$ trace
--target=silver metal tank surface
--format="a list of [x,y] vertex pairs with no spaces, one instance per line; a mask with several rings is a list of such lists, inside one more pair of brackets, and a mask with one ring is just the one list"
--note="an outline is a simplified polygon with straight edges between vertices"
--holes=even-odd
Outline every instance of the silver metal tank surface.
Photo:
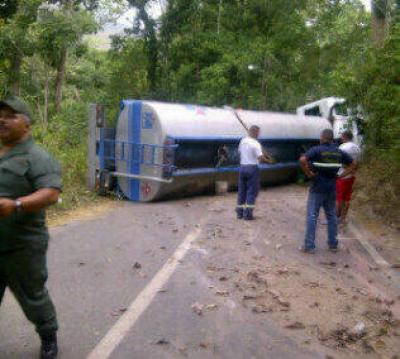
[[[121,111],[117,122],[115,151],[116,157],[116,172],[120,174],[118,178],[118,185],[123,194],[130,200],[147,202],[169,197],[191,195],[214,190],[216,181],[227,181],[231,190],[237,186],[239,163],[237,148],[240,141],[247,132],[232,110],[182,104],[173,104],[149,101],[123,100],[121,104]],[[246,126],[257,125],[261,128],[260,142],[277,162],[270,165],[260,165],[262,183],[280,183],[295,179],[298,169],[298,158],[301,153],[319,142],[320,131],[332,127],[326,119],[320,117],[302,116],[270,112],[238,111],[241,120]]]

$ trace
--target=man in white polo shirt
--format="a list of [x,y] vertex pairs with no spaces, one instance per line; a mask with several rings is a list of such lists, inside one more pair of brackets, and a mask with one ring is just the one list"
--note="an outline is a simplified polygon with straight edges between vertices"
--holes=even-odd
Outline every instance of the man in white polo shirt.
[[259,162],[269,162],[269,159],[263,153],[262,147],[258,140],[260,129],[258,126],[251,126],[248,132],[248,136],[242,139],[239,144],[240,166],[239,176],[238,197],[236,212],[238,219],[252,220],[254,219],[253,212],[255,205],[256,198],[258,194],[260,185],[260,181]]
[[355,179],[355,172],[361,155],[361,151],[359,146],[353,142],[353,133],[348,130],[342,133],[341,137],[342,143],[339,147],[339,149],[348,154],[355,162],[354,171],[348,175],[343,177],[340,177],[345,170],[343,167],[340,169],[338,174],[339,176],[336,181],[336,200],[337,216],[341,223],[344,224],[346,223],[346,218],[350,205],[352,194],[352,190]]

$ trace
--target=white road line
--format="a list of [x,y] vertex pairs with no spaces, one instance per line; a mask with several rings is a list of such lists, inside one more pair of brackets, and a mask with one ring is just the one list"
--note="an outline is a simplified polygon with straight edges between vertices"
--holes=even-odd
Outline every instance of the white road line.
[[351,231],[359,242],[370,255],[376,263],[377,264],[381,266],[387,268],[391,266],[389,264],[376,250],[364,237],[364,236],[357,227],[352,224],[349,223],[348,225]]
[[155,296],[162,288],[174,272],[180,262],[191,248],[192,243],[198,238],[202,230],[200,225],[196,229],[189,233],[173,254],[145,288],[140,293],[130,305],[127,310],[114,325],[87,357],[89,359],[107,359],[121,342],[140,317],[145,311],[151,303]]

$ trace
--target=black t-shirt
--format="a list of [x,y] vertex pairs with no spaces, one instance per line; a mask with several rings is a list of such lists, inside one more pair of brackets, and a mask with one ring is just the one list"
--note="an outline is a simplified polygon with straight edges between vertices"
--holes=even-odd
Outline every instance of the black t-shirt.
[[342,164],[347,165],[351,164],[353,161],[351,157],[346,153],[340,150],[337,145],[332,143],[333,144],[323,144],[313,147],[306,152],[305,156],[310,163],[311,161],[311,167],[317,176],[312,179],[311,192],[328,192],[335,191],[336,185],[336,176]]

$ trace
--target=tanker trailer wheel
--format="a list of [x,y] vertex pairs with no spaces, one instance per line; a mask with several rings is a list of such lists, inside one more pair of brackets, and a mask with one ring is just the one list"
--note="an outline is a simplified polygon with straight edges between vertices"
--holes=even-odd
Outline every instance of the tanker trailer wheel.
[[106,195],[108,190],[110,189],[111,181],[110,179],[111,177],[108,171],[104,170],[98,170],[96,174],[96,193],[103,196]]

